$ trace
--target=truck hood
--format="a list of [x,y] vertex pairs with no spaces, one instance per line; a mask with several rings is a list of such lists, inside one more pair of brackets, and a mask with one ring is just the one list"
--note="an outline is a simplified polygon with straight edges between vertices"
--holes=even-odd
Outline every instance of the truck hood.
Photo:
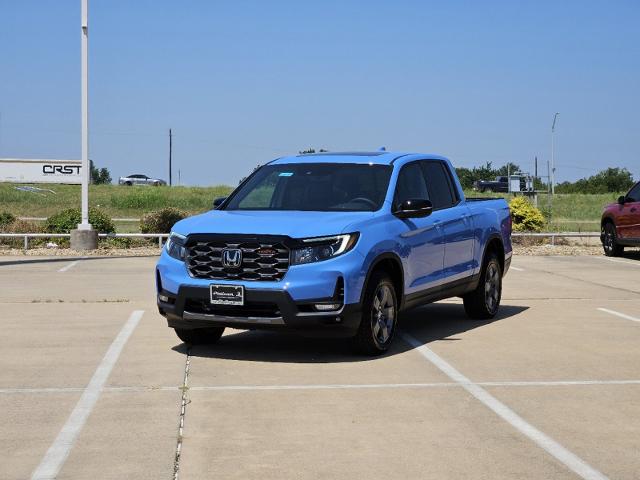
[[174,225],[173,231],[183,235],[202,233],[284,235],[294,238],[303,238],[338,234],[354,231],[355,225],[372,218],[375,212],[326,212],[304,211],[271,211],[214,210],[182,220]]

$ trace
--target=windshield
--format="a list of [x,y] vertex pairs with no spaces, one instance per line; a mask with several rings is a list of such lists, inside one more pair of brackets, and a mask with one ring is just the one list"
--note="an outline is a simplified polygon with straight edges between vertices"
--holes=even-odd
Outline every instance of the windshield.
[[376,211],[382,206],[387,190],[392,167],[387,165],[352,164],[332,163],[306,163],[302,164],[286,164],[268,165],[261,168],[233,193],[224,209],[229,210],[292,210],[315,211]]

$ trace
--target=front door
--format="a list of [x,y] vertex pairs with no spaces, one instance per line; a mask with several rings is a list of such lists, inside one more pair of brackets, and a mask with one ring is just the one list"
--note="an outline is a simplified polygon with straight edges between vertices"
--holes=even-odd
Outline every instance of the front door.
[[466,278],[472,275],[475,267],[474,262],[474,236],[473,221],[469,213],[469,209],[464,203],[460,203],[453,180],[450,175],[448,167],[443,161],[429,160],[422,163],[428,190],[434,210],[433,215],[439,217],[442,223],[445,246],[443,280],[447,283]]
[[620,211],[617,216],[616,225],[617,223],[618,234],[621,239],[634,240],[640,240],[640,183],[638,183],[630,190],[626,197],[624,205],[620,205]]
[[[418,294],[440,286],[443,278],[444,250],[442,223],[443,216],[441,212],[434,212],[430,215],[422,218],[396,219],[399,224],[397,241],[402,247],[402,257],[406,280],[405,295]],[[410,199],[430,199],[420,162],[413,162],[404,165],[399,173],[393,203],[394,210],[404,201]]]

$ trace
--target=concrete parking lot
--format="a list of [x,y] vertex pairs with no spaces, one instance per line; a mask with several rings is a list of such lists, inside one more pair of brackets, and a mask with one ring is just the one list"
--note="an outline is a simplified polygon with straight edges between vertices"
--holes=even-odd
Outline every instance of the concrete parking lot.
[[152,258],[64,258],[0,257],[0,368],[0,478],[123,479],[289,478],[293,479],[462,478],[539,478],[638,479],[640,468],[640,260],[633,258],[584,257],[516,257],[504,284],[503,307],[495,321],[468,321],[459,301],[440,302],[401,316],[401,332],[391,353],[375,359],[353,356],[345,342],[308,339],[275,333],[228,330],[218,346],[186,348],[155,311]]

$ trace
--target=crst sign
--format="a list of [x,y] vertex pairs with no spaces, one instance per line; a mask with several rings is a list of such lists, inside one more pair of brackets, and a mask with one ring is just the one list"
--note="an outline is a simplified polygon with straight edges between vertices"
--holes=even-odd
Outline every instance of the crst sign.
[[79,175],[80,171],[81,165],[59,164],[55,164],[47,163],[42,165],[42,173],[45,175]]
[[81,184],[81,161],[77,160],[39,159],[14,159],[2,158],[0,161],[0,182],[29,183],[48,183]]

